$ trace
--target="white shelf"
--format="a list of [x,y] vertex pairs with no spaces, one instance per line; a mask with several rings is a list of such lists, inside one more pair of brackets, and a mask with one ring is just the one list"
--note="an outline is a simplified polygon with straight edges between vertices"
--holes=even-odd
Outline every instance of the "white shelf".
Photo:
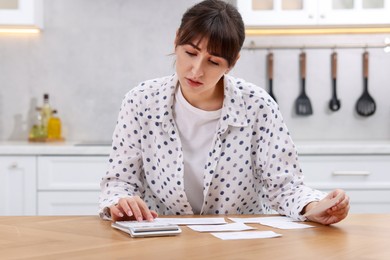
[[17,8],[13,9],[0,9],[0,27],[11,28],[34,28],[43,29],[43,4],[42,0],[17,0]]

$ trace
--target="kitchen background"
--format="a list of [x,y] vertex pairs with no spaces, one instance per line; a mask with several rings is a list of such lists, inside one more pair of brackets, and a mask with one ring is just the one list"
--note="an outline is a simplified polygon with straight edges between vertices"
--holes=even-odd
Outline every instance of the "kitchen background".
[[[0,141],[17,140],[26,140],[36,106],[43,104],[43,93],[49,93],[51,105],[58,110],[63,124],[64,137],[68,140],[83,141],[110,141],[120,104],[125,93],[141,81],[174,73],[173,40],[183,12],[198,0],[167,0],[163,1],[139,0],[44,0],[44,30],[38,35],[0,34]],[[377,105],[377,112],[371,117],[360,117],[355,111],[355,103],[363,92],[362,59],[363,49],[338,49],[338,96],[341,101],[341,110],[332,113],[327,106],[331,96],[330,49],[307,49],[307,93],[312,102],[314,114],[307,117],[297,116],[294,111],[294,102],[300,92],[299,63],[300,49],[274,50],[274,92],[292,136],[296,140],[390,140],[390,72],[390,54],[379,48],[367,48],[370,54],[369,65],[369,90]],[[245,47],[253,40],[256,44],[270,45],[305,44],[372,44],[383,43],[385,38],[390,38],[389,34],[366,34],[362,35],[283,36],[248,37]],[[244,49],[232,75],[243,78],[267,89],[266,68],[267,50],[250,50]]]

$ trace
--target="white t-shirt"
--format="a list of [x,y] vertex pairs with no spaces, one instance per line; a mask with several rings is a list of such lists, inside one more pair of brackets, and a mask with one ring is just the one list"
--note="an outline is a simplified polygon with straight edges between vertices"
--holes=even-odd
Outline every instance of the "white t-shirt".
[[186,194],[195,214],[199,214],[203,204],[203,176],[206,160],[210,151],[217,126],[221,113],[221,109],[214,111],[205,111],[192,106],[184,97],[179,86],[176,91],[174,107],[174,116],[178,129],[183,149],[184,167],[184,186]]

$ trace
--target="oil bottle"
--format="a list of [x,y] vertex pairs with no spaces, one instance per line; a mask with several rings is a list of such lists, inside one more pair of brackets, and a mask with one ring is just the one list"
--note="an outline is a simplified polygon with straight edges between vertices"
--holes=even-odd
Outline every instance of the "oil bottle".
[[52,114],[48,121],[47,130],[47,135],[48,139],[60,140],[62,137],[61,128],[62,128],[60,119],[57,115],[57,110],[52,110]]
[[42,120],[44,128],[44,132],[46,137],[48,136],[48,122],[50,118],[52,115],[52,109],[49,100],[49,94],[44,94],[43,106],[42,106],[41,110]]

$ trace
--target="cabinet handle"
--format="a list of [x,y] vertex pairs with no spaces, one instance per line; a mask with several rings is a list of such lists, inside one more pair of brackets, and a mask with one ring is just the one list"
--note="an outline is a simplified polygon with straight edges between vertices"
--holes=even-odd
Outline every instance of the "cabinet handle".
[[9,169],[17,169],[18,168],[18,164],[16,162],[12,163],[9,167]]
[[331,175],[338,176],[369,176],[371,173],[368,171],[335,171],[331,173],[333,174]]

